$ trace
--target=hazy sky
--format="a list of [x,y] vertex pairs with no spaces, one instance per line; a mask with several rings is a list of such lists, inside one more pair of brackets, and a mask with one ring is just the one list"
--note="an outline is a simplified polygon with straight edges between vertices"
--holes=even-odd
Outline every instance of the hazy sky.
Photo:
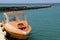
[[0,3],[60,3],[60,0],[0,0]]

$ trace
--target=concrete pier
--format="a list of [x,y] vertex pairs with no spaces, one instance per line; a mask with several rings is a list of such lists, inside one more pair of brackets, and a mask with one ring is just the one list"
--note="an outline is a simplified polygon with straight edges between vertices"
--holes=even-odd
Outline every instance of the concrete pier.
[[1,24],[0,22],[0,40],[6,40],[5,35],[7,33],[2,31],[3,27],[1,27],[2,22]]

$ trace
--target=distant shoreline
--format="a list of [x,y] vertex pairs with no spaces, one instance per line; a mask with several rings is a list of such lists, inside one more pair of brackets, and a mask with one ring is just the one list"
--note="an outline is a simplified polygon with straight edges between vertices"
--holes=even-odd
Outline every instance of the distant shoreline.
[[13,4],[20,5],[30,5],[33,4],[31,5],[43,4],[60,4],[60,3],[0,3],[0,5],[15,5]]

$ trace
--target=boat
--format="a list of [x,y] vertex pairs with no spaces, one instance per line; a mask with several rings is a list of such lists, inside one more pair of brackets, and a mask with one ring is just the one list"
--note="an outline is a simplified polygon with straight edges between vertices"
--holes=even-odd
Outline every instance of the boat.
[[26,13],[23,11],[26,10],[36,9],[43,8],[48,8],[52,6],[53,5],[46,5],[42,6],[31,6],[33,7],[25,6],[19,6],[13,7],[15,6],[11,6],[5,7],[7,6],[3,7],[0,7],[0,12],[3,12],[4,16],[4,20],[3,18],[1,27],[3,27],[3,31],[6,31],[6,35],[7,35],[14,38],[21,39],[27,39],[29,34],[30,34],[30,33],[32,29],[32,28],[28,23],[26,19]]

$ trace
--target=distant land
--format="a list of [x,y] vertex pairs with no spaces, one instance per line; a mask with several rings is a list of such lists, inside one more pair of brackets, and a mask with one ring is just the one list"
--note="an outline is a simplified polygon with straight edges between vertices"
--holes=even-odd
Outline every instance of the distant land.
[[4,5],[4,4],[8,5],[9,4],[9,5],[18,4],[18,5],[23,4],[24,5],[25,4],[29,5],[30,4],[60,4],[60,3],[4,3],[0,3],[0,5]]

